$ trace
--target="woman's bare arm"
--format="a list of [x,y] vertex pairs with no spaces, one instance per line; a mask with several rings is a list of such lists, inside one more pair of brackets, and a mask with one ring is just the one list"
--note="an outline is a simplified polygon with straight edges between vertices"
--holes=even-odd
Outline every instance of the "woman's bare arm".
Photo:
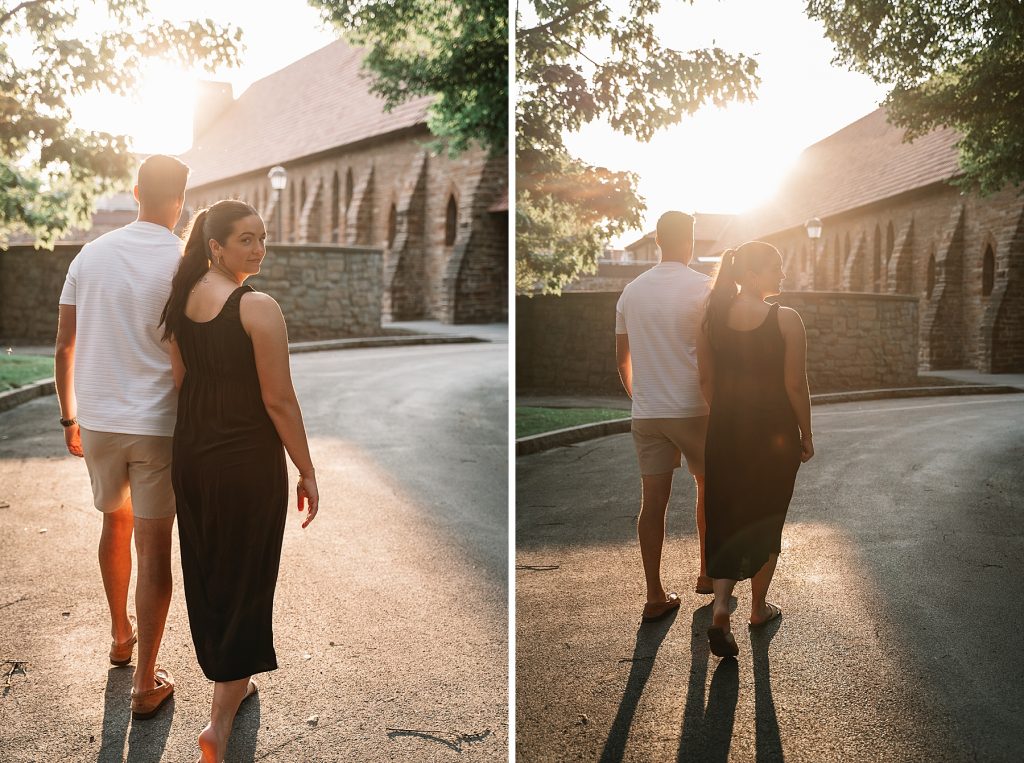
[[304,498],[309,500],[309,514],[302,527],[307,525],[317,513],[318,499],[315,475],[300,409],[291,379],[286,326],[283,315],[277,302],[267,295],[257,292],[244,295],[240,307],[241,320],[252,341],[256,366],[264,405],[290,458],[299,471],[301,477],[298,492],[298,510],[302,510]]
[[169,351],[175,388],[180,390],[182,385],[186,369],[176,341],[172,339],[169,343]]
[[712,401],[714,386],[714,362],[708,338],[703,327],[697,333],[697,340],[696,345],[700,386],[701,391],[709,406]]
[[784,375],[786,392],[794,412],[801,435],[801,457],[804,462],[808,461],[813,455],[809,388],[806,375],[806,331],[801,318],[797,312],[791,308],[779,307],[779,324],[785,342]]

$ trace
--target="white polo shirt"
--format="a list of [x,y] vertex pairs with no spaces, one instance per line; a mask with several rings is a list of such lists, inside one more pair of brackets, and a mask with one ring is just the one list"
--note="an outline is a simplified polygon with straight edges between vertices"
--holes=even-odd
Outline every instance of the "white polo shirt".
[[633,374],[632,418],[685,418],[707,415],[708,407],[700,390],[696,351],[696,342],[712,281],[710,277],[700,273],[679,262],[668,261],[659,264],[637,277],[624,288],[616,307],[616,333],[628,335]]
[[77,401],[77,417],[82,427],[95,431],[172,437],[175,423],[177,396],[173,381],[168,346],[160,341],[159,318],[170,293],[172,279],[181,260],[182,241],[167,228],[153,223],[137,221],[87,243],[70,264],[59,304],[76,306],[76,331],[74,384]]

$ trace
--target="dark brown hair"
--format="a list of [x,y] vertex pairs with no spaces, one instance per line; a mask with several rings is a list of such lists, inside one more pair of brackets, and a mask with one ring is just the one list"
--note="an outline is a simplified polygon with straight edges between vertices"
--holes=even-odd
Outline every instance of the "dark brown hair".
[[151,205],[161,205],[183,196],[190,171],[188,166],[174,157],[157,154],[149,157],[143,161],[139,169],[137,179],[140,204]]
[[171,293],[161,315],[160,324],[164,326],[163,341],[169,340],[178,334],[184,315],[188,296],[198,281],[209,269],[213,257],[208,243],[212,239],[223,245],[231,234],[237,221],[250,216],[259,216],[257,211],[249,204],[236,200],[222,200],[196,213],[189,223],[183,255],[177,271],[172,281]]
[[678,211],[668,211],[661,215],[656,226],[657,239],[661,248],[672,247],[683,242],[687,242],[692,250],[695,220],[694,216]]
[[709,296],[702,324],[709,341],[713,346],[722,326],[725,324],[731,302],[738,293],[737,284],[744,273],[748,271],[759,271],[774,257],[780,256],[776,247],[765,242],[751,241],[723,253],[711,292]]

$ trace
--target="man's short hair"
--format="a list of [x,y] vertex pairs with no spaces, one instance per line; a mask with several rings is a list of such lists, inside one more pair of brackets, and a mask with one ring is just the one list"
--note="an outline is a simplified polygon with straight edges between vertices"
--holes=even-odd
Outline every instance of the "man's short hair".
[[150,156],[141,163],[138,173],[139,202],[146,205],[162,205],[183,196],[190,171],[188,166],[174,157],[159,154]]
[[656,230],[658,242],[663,249],[667,248],[672,249],[684,244],[692,248],[695,221],[694,217],[686,213],[678,211],[667,211],[658,220]]

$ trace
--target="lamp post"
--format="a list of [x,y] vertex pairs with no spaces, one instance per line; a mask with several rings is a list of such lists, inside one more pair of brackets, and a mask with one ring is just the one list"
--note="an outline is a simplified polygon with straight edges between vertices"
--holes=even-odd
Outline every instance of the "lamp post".
[[811,255],[811,289],[816,287],[815,280],[815,276],[817,268],[817,243],[822,231],[822,222],[816,217],[806,220],[805,227],[808,236],[811,241],[812,250]]
[[282,243],[282,219],[283,215],[282,204],[282,200],[283,192],[287,185],[287,172],[284,167],[277,165],[270,169],[268,176],[272,189],[275,195],[276,239],[278,243]]

